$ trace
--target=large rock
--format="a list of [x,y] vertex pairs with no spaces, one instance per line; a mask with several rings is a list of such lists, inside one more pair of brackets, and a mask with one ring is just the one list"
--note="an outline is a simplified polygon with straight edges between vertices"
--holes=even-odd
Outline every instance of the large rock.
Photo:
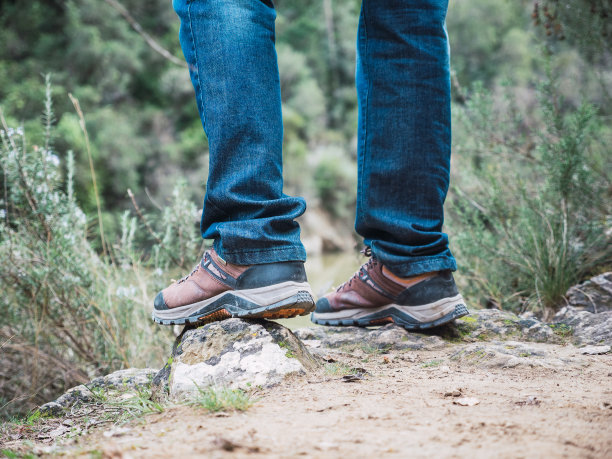
[[570,330],[574,342],[577,344],[597,344],[608,345],[612,344],[612,311],[608,311],[597,313],[593,313],[585,310],[581,310],[568,306],[561,309],[553,318],[554,323],[550,326],[557,329],[565,329]]
[[519,316],[511,312],[493,309],[470,310],[470,314],[451,323],[422,333],[409,332],[398,326],[391,324],[378,328],[342,327],[309,327],[296,330],[295,335],[312,348],[350,349],[354,348],[386,350],[423,350],[440,348],[451,342],[490,341],[501,341],[505,340],[562,344],[572,342],[579,345],[590,344],[610,344],[612,340],[612,310],[597,314],[567,306],[555,316],[552,323],[541,322],[533,313]]
[[94,389],[104,389],[106,392],[111,391],[137,391],[149,388],[153,379],[159,370],[147,368],[143,369],[133,368],[130,369],[120,370],[95,379],[85,385],[80,385],[72,388],[55,400],[47,403],[39,407],[39,411],[45,416],[58,416],[76,404],[88,402],[95,400]]
[[570,306],[590,312],[595,313],[612,310],[612,272],[608,272],[594,277],[580,284],[574,286],[569,289],[566,294],[567,299]]
[[474,343],[457,347],[451,356],[451,360],[470,366],[489,368],[513,368],[519,366],[554,368],[585,365],[584,360],[575,357],[580,352],[571,346],[565,347],[542,343],[534,343],[511,341],[494,341],[490,342]]
[[493,309],[470,310],[470,315],[461,318],[454,322],[461,338],[465,340],[477,340],[506,339],[543,342],[562,342],[565,337],[555,333],[553,329],[533,316],[520,317],[511,312]]
[[165,394],[175,399],[187,398],[198,390],[212,385],[232,388],[267,387],[277,384],[286,376],[292,374],[304,374],[317,368],[319,364],[299,340],[286,328],[274,322],[236,319],[229,319],[186,331],[180,337],[171,359],[164,369],[160,370],[154,381],[155,398],[162,398]]
[[449,324],[419,333],[409,332],[401,327],[391,324],[378,328],[342,327],[309,327],[296,330],[295,334],[307,345],[315,348],[350,349],[354,348],[386,350],[428,350],[442,347],[451,342],[466,341],[515,340],[560,343],[568,341],[570,337],[569,328],[556,328],[533,317],[520,317],[511,312],[492,309],[471,310],[469,315],[461,318]]
[[333,348],[352,348],[359,347],[365,350],[411,350],[434,349],[442,347],[446,344],[442,337],[409,332],[403,328],[393,324],[390,324],[380,328],[342,327],[309,327],[296,330],[295,335],[307,345],[314,347]]

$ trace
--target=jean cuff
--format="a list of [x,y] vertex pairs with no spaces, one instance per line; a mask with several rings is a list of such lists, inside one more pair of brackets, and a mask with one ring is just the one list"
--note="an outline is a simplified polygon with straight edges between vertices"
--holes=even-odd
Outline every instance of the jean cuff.
[[394,274],[400,277],[408,277],[430,272],[447,270],[456,271],[457,267],[456,261],[454,257],[447,255],[440,255],[438,256],[415,257],[408,261],[397,263],[387,263],[384,259],[384,257],[379,257],[379,259],[387,269],[388,269]]
[[300,261],[305,262],[306,258],[306,252],[303,245],[265,248],[257,249],[246,249],[234,251],[224,249],[221,241],[217,239],[214,242],[213,246],[217,254],[224,260],[233,264],[242,265],[262,264],[291,261]]

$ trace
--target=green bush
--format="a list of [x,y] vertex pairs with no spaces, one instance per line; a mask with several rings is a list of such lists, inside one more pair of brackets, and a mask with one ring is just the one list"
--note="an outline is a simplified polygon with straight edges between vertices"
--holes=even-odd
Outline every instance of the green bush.
[[610,131],[598,117],[595,107],[586,103],[575,109],[564,106],[558,95],[551,73],[538,90],[539,103],[535,113],[527,114],[518,111],[512,94],[501,100],[477,86],[464,107],[457,108],[457,131],[466,133],[458,139],[456,160],[461,171],[453,190],[453,205],[450,209],[450,225],[462,271],[469,282],[466,293],[481,302],[516,310],[534,309],[548,311],[562,305],[564,295],[568,288],[588,276],[612,266],[612,249],[610,227],[612,211],[610,191],[611,177],[609,147],[602,139],[610,136]]
[[[0,398],[5,401],[0,407],[3,414],[26,409],[49,400],[71,386],[120,368],[131,366],[159,365],[165,351],[162,341],[169,341],[170,335],[152,326],[148,313],[155,276],[142,268],[141,258],[131,248],[135,227],[125,223],[122,241],[113,248],[107,242],[108,256],[101,256],[93,249],[89,237],[92,223],[77,205],[73,184],[74,161],[72,154],[68,155],[66,180],[62,179],[61,164],[52,146],[50,88],[47,92],[47,134],[43,146],[30,145],[22,128],[10,128],[2,115],[0,162],[2,169],[2,183],[0,205],[0,258],[2,262],[0,273],[0,348]],[[130,263],[112,263],[114,257],[124,261],[130,259]],[[166,241],[173,251],[177,246],[171,241]]]

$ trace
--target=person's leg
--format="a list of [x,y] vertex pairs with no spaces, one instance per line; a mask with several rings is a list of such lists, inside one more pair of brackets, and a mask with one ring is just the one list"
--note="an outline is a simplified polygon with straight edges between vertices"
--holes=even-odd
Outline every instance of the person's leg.
[[214,248],[222,258],[232,263],[243,265],[297,260],[305,261],[306,253],[300,241],[299,225],[293,220],[304,212],[306,205],[302,198],[290,197],[283,194],[282,162],[282,146],[283,134],[279,77],[275,47],[275,34],[274,25],[276,13],[270,0],[174,0],[173,5],[181,20],[180,40],[196,93],[198,107],[209,145],[209,174],[201,224],[202,234],[205,239],[214,239]]
[[305,211],[305,200],[284,195],[282,173],[282,121],[279,77],[275,47],[274,23],[276,14],[271,2],[266,0],[174,0],[173,5],[181,20],[180,41],[189,69],[203,126],[209,141],[209,174],[201,224],[203,238],[214,239],[214,249],[206,253],[200,262],[191,273],[158,293],[154,301],[153,320],[168,325],[211,321],[234,317],[275,319],[309,313],[315,305],[304,269],[305,251],[300,241],[298,224],[293,220]]
[[421,329],[437,326],[467,314],[464,302],[456,287],[451,271],[456,269],[456,263],[448,248],[448,237],[442,232],[443,206],[449,184],[450,152],[450,98],[449,53],[445,24],[447,0],[389,0],[382,2],[363,0],[358,32],[356,82],[359,104],[358,149],[358,189],[356,230],[364,239],[372,258],[347,282],[318,301],[312,316],[313,322],[324,325],[373,325],[395,322],[409,329]]
[[451,137],[449,51],[445,23],[448,0],[389,0],[382,3],[371,0],[363,0],[358,39],[356,80],[359,102],[358,189],[356,229],[377,258],[395,274],[401,277],[448,269],[456,270],[456,263],[448,248],[448,238],[442,231],[444,203],[449,183]]

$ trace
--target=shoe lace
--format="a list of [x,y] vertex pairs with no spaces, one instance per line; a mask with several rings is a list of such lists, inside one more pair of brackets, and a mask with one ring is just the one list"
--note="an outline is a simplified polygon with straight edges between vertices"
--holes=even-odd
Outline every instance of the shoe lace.
[[359,252],[370,259],[358,269],[350,279],[338,287],[336,291],[338,292],[345,287],[351,287],[352,283],[357,279],[364,275],[372,266],[377,263],[376,258],[372,256],[371,248],[367,246]]
[[180,284],[184,282],[195,273],[198,269],[200,265],[200,263],[198,263],[191,272],[187,275],[178,280],[177,283]]

